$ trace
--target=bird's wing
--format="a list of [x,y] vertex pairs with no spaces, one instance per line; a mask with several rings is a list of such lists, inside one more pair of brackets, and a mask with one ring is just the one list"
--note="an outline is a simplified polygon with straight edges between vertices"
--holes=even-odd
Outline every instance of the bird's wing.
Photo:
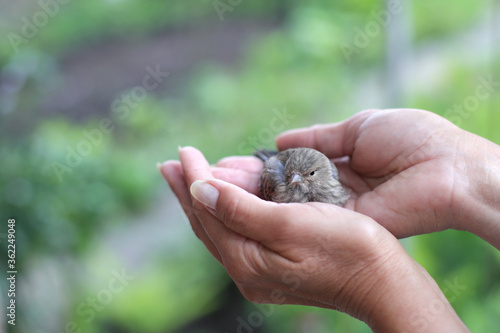
[[338,171],[333,162],[330,161],[331,165],[331,168],[332,176],[335,180],[339,181],[339,175]]
[[268,175],[272,176],[274,181],[278,183],[282,183],[284,180],[283,169],[284,171],[284,164],[277,157],[271,157],[265,164],[265,169]]
[[283,172],[284,166],[280,160],[276,156],[272,156],[265,163],[261,176],[260,189],[262,197],[266,200],[272,200],[278,187],[282,186],[284,182],[284,177]]
[[298,148],[292,148],[281,151],[277,151],[264,149],[261,149],[254,151],[253,155],[265,162],[274,156],[284,165],[285,165],[287,161],[291,154],[295,152]]
[[296,148],[291,148],[286,150],[285,150],[277,153],[276,158],[284,165],[285,165],[290,156],[298,149]]
[[253,152],[254,157],[255,156],[264,162],[265,162],[270,158],[278,154],[278,151],[269,150],[265,149],[258,149]]

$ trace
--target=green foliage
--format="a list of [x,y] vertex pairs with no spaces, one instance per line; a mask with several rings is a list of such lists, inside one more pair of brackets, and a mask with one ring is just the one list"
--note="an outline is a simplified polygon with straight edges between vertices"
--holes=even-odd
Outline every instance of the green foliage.
[[[484,137],[496,143],[500,143],[500,137],[499,133],[495,128],[495,124],[500,123],[500,115],[494,107],[500,105],[500,98],[496,84],[497,80],[494,75],[495,71],[488,67],[465,65],[451,64],[446,75],[438,78],[434,84],[433,89],[430,89],[416,97],[414,103],[415,107],[432,111],[443,116],[462,128]],[[480,89],[478,93],[476,89]]]
[[6,191],[0,202],[3,211],[17,217],[21,222],[18,227],[20,247],[26,250],[19,253],[27,255],[32,251],[42,248],[47,251],[76,253],[86,244],[98,225],[114,214],[134,211],[140,208],[144,209],[155,193],[156,179],[148,170],[154,169],[154,164],[148,164],[139,158],[130,160],[129,152],[123,147],[114,147],[109,135],[101,133],[102,138],[98,144],[92,144],[83,132],[99,128],[97,123],[90,122],[85,126],[75,126],[63,120],[53,120],[42,123],[32,135],[20,141],[10,141],[1,147],[3,170],[0,176],[0,184]]
[[500,287],[497,282],[500,274],[500,258],[494,254],[496,250],[482,241],[471,235],[457,232],[448,231],[441,235],[431,235],[421,236],[417,244],[428,254],[424,255],[418,249],[413,256],[424,265],[429,272],[436,280],[447,298],[460,316],[472,331],[487,331],[498,325],[498,319],[500,315],[500,309],[497,296],[500,292]]
[[[112,301],[105,305],[95,320],[89,320],[89,315],[83,315],[77,311],[72,311],[70,320],[74,321],[83,332],[99,332],[111,322],[115,326],[121,326],[132,332],[138,331],[146,333],[151,332],[161,332],[166,327],[173,330],[194,319],[201,315],[208,313],[214,308],[220,306],[217,296],[229,281],[221,266],[214,267],[214,259],[206,252],[200,253],[201,247],[191,243],[191,247],[196,251],[185,249],[182,253],[170,254],[167,258],[158,256],[151,258],[138,273],[134,271],[131,282],[124,286],[123,290],[113,295]],[[75,303],[70,309],[77,309],[79,304],[86,301],[88,295],[94,295],[107,286],[112,274],[104,274],[100,272],[108,272],[110,264],[113,260],[107,256],[103,259],[99,260],[100,264],[96,265],[94,259],[95,273],[89,272],[90,276],[95,275],[96,285],[91,285],[85,282],[75,298]]]
[[451,35],[456,34],[457,30],[463,29],[477,20],[485,11],[489,9],[493,10],[493,8],[488,8],[493,4],[486,0],[478,1],[463,1],[451,3],[436,1],[412,1],[414,12],[415,32],[417,39],[425,39],[443,35]]
[[[29,39],[30,46],[47,50],[55,53],[62,52],[81,43],[94,41],[112,37],[126,38],[143,36],[147,33],[170,26],[174,26],[186,21],[194,19],[212,12],[211,6],[189,5],[179,1],[149,1],[145,3],[137,0],[125,1],[108,1],[90,0],[85,2],[77,1],[71,1],[66,4],[59,5],[52,16],[48,19],[48,23],[39,27],[36,38]],[[24,22],[11,17],[4,17],[10,24],[9,31],[22,36],[22,29]],[[35,1],[27,11],[25,16],[30,22],[34,21],[33,16],[44,11]],[[9,49],[6,43],[5,50]]]
[[[348,333],[352,332],[367,333],[372,332],[366,324],[351,317],[343,313],[337,312],[333,312],[332,310],[302,306],[274,306],[274,312],[267,319],[267,332],[291,332],[298,330],[305,332],[325,333],[332,332],[344,332]],[[251,311],[256,311],[256,305],[250,305]]]

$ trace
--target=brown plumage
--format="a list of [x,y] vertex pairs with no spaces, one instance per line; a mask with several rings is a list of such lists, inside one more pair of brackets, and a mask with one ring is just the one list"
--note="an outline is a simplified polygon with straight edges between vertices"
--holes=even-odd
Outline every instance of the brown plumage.
[[266,150],[258,150],[253,154],[265,162],[261,173],[260,184],[261,197],[266,200],[282,203],[287,202],[323,202],[343,206],[349,198],[349,196],[339,181],[338,171],[332,162],[323,154],[316,150],[308,148],[293,148],[279,152],[275,152]]

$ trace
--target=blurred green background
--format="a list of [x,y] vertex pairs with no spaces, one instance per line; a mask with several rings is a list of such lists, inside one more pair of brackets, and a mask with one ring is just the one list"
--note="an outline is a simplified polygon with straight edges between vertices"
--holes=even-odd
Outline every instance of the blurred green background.
[[[250,153],[255,146],[274,147],[274,136],[281,130],[341,120],[364,108],[407,107],[427,109],[444,116],[463,128],[500,144],[500,86],[491,83],[487,98],[476,97],[476,87],[500,80],[500,4],[492,0],[422,1],[307,1],[222,0],[218,1],[54,0],[8,2],[1,0],[0,27],[0,198],[2,254],[6,248],[6,219],[16,218],[17,320],[12,332],[54,333],[69,332],[369,332],[367,325],[338,312],[298,306],[260,307],[244,300],[220,266],[193,235],[179,205],[155,168],[156,162],[177,158],[177,145],[194,145],[203,151],[211,163],[227,155]],[[449,231],[402,240],[409,253],[430,272],[461,317],[473,331],[492,332],[500,326],[500,254],[494,248],[468,233]],[[2,299],[6,305],[6,279],[1,279]],[[1,268],[6,270],[7,257],[3,254]]]

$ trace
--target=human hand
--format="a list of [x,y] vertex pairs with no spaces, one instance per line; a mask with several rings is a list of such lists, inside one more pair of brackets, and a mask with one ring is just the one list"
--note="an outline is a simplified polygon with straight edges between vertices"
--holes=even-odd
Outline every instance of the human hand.
[[[419,331],[424,325],[428,332],[437,331],[467,331],[434,282],[421,267],[408,256],[394,236],[370,218],[347,209],[323,203],[289,204],[279,204],[262,200],[255,195],[258,190],[258,162],[251,158],[227,159],[220,162],[219,167],[211,168],[201,153],[195,149],[188,147],[180,150],[180,162],[170,161],[161,165],[161,171],[181,203],[195,233],[213,255],[226,269],[246,298],[253,302],[284,304],[302,304],[334,309],[345,312],[364,321],[374,329],[386,332]],[[442,311],[437,321],[418,317],[432,302],[437,303]]]
[[[281,150],[293,147],[308,147],[317,149],[336,161],[342,184],[351,189],[351,199],[344,207],[369,216],[385,227],[398,238],[452,228],[471,231],[500,248],[500,226],[497,219],[491,219],[495,207],[500,207],[498,192],[500,188],[499,174],[500,159],[498,146],[461,129],[439,116],[423,110],[369,110],[357,114],[342,122],[330,125],[319,125],[308,128],[289,131],[277,137],[277,146]],[[480,221],[479,226],[470,221]],[[489,179],[488,184],[484,178],[486,174]]]

